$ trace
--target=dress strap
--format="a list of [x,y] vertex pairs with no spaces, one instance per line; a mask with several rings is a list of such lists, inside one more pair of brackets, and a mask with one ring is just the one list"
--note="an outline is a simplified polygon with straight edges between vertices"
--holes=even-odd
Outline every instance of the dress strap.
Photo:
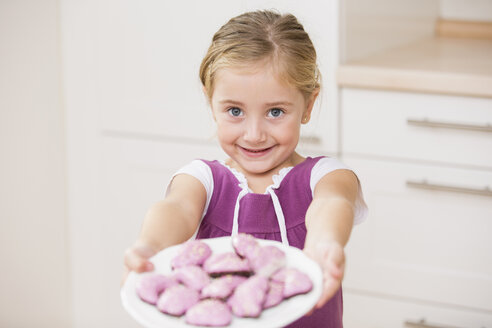
[[235,205],[234,210],[233,222],[232,231],[231,235],[233,236],[238,234],[238,218],[239,214],[240,200],[249,192],[247,183],[239,183],[239,187],[241,188],[240,194],[239,192]]
[[279,200],[272,187],[271,186],[267,188],[267,190],[271,196],[280,231],[281,236],[281,240],[283,244],[288,246],[289,244],[287,234],[285,219]]

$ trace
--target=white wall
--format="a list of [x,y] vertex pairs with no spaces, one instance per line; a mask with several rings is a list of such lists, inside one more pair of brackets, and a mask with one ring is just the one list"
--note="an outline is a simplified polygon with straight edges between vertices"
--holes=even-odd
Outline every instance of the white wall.
[[367,57],[390,48],[397,47],[424,38],[433,36],[434,32],[435,21],[439,13],[439,0],[345,0],[341,2],[341,31],[342,35],[340,48],[341,52],[341,59],[343,63]]
[[66,187],[64,140],[64,115],[61,101],[58,15],[57,0],[1,0],[0,5],[0,228],[0,327],[69,327],[68,266],[68,256],[66,236]]
[[440,17],[445,19],[456,20],[479,21],[492,21],[492,0],[440,0]]
[[435,23],[438,18],[453,20],[476,21],[492,22],[492,0],[363,0],[344,0],[340,2],[341,12],[341,33],[340,58],[343,63],[359,60],[385,50],[407,44],[417,40],[434,36],[435,32]]

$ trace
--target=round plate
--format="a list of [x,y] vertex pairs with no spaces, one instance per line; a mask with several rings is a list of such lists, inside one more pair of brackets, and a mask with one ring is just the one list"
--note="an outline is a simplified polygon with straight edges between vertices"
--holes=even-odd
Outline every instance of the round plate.
[[[258,239],[260,246],[274,245],[286,253],[286,266],[296,268],[308,275],[313,283],[313,289],[308,293],[295,296],[285,300],[277,306],[264,310],[258,318],[241,318],[234,316],[231,323],[228,327],[235,328],[269,328],[285,326],[301,317],[312,309],[320,298],[322,290],[322,274],[320,266],[297,248],[288,246],[276,241]],[[186,323],[184,317],[174,317],[160,312],[156,307],[141,300],[136,293],[135,287],[140,274],[134,272],[130,272],[121,291],[121,297],[122,303],[127,312],[139,323],[148,328],[175,327],[198,327]],[[156,272],[166,275],[172,272],[170,264],[171,259],[175,257],[181,245],[176,245],[165,249],[149,259],[154,264]],[[213,254],[233,251],[231,236],[201,240],[208,244],[212,250]]]

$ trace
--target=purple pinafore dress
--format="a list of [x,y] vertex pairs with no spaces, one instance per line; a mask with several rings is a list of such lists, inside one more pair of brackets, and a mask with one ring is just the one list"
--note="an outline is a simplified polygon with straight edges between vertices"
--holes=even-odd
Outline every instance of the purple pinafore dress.
[[[313,158],[308,157],[305,161],[292,168],[278,185],[267,189],[267,193],[263,194],[248,192],[244,185],[234,174],[231,170],[218,161],[204,161],[210,168],[213,176],[214,188],[208,208],[201,222],[196,238],[201,239],[228,236],[235,232],[242,232],[251,234],[257,238],[287,242],[292,246],[303,249],[306,235],[305,216],[312,199],[312,192],[310,186],[310,177],[312,168],[321,157]],[[315,311],[312,315],[303,317],[288,326],[290,328],[342,328],[342,293],[341,288],[322,308]],[[277,216],[283,216],[286,225],[282,228]]]

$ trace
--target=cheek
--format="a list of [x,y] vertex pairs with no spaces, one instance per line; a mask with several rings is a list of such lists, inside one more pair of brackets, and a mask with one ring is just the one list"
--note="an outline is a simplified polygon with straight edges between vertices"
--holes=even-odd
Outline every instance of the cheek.
[[293,120],[292,122],[289,122],[282,126],[277,130],[277,138],[281,141],[285,143],[288,143],[297,142],[300,134],[300,124],[296,121]]
[[236,139],[237,129],[235,129],[231,126],[230,125],[219,122],[218,121],[217,128],[217,135],[219,139],[219,141],[224,142],[230,142]]

